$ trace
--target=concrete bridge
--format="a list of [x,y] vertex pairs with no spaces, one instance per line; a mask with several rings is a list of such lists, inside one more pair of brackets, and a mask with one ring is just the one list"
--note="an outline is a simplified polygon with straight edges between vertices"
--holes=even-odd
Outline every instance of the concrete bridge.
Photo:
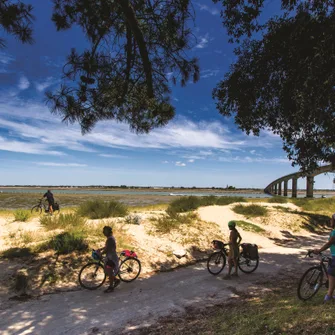
[[265,193],[273,195],[279,195],[288,196],[288,182],[292,179],[292,188],[291,186],[292,193],[292,197],[297,197],[297,183],[298,179],[302,177],[306,177],[306,196],[313,198],[314,182],[314,177],[320,174],[331,172],[335,171],[335,165],[331,164],[329,165],[322,166],[318,168],[312,173],[306,176],[299,172],[287,175],[275,180],[268,185],[264,190]]

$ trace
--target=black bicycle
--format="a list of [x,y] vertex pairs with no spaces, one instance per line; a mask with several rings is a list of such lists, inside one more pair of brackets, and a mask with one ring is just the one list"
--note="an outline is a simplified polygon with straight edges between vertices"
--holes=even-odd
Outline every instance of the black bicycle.
[[[38,200],[39,201],[37,205],[33,206],[31,209],[31,213],[41,214],[42,212],[49,213],[49,206],[47,202],[48,201],[43,201],[43,198]],[[60,212],[60,208],[59,204],[55,202],[53,206],[53,210],[54,212],[58,211],[58,213]]]
[[[93,249],[92,254],[94,261],[87,264],[81,269],[78,276],[79,282],[82,287],[86,289],[93,290],[97,289],[103,285],[106,279],[106,275],[104,269],[104,258],[100,255]],[[137,257],[136,253],[128,250],[123,250],[119,255],[119,269],[117,275],[121,281],[129,283],[137,279],[140,274],[141,270],[141,263]]]
[[[208,259],[207,264],[207,268],[209,272],[213,275],[217,275],[221,273],[224,268],[226,264],[226,259],[228,256],[228,248],[229,244],[226,244],[220,241],[214,240],[213,245],[214,249],[219,250],[211,254]],[[259,264],[259,259],[258,255],[252,255],[247,251],[247,247],[251,244],[243,244],[239,257],[238,262],[238,266],[241,271],[248,274],[254,272],[257,268]]]
[[[324,286],[328,289],[328,275],[326,265],[328,265],[331,260],[331,258],[320,253],[321,258],[319,265],[313,266],[306,271],[301,278],[298,287],[297,294],[299,299],[305,301],[310,299],[315,296],[318,291],[320,287]],[[314,258],[312,257],[313,251],[307,251],[306,257]]]

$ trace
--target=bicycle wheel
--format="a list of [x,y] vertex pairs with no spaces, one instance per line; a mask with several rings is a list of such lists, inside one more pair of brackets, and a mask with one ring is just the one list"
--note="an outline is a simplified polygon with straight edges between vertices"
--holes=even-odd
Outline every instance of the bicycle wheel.
[[255,260],[251,260],[250,258],[244,257],[243,251],[240,255],[238,263],[238,266],[241,271],[248,274],[254,272],[257,268],[259,264],[259,260],[258,258]]
[[38,205],[36,205],[31,208],[31,213],[41,214],[42,212],[42,207]]
[[208,259],[207,264],[207,268],[209,272],[213,275],[217,275],[221,273],[224,268],[226,264],[226,257],[224,253],[220,251],[218,252],[216,252],[212,253]]
[[141,271],[141,265],[140,261],[136,258],[127,258],[121,262],[119,269],[118,275],[121,281],[126,282],[131,282],[135,280],[139,275]]
[[92,262],[94,263],[89,263],[84,266],[80,271],[78,277],[80,285],[85,289],[94,290],[102,286],[106,279],[106,274],[105,274],[103,265],[100,263]]
[[323,273],[320,267],[319,266],[316,266],[309,268],[303,275],[299,283],[297,292],[298,296],[299,299],[305,301],[312,298],[318,291],[321,286],[322,286],[323,278]]

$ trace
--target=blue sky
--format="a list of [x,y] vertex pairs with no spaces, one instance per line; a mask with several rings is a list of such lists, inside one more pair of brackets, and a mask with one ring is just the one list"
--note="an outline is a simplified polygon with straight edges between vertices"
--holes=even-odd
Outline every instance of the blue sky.
[[[209,186],[264,187],[273,180],[283,175],[297,171],[297,168],[292,168],[283,150],[280,138],[269,132],[263,132],[260,137],[247,136],[236,128],[232,119],[223,118],[217,111],[212,96],[212,90],[235,59],[219,15],[220,7],[207,0],[194,1],[197,16],[195,31],[197,43],[189,54],[200,58],[201,78],[197,84],[188,84],[186,88],[173,87],[173,101],[176,108],[176,117],[170,124],[147,135],[137,135],[129,131],[127,125],[108,121],[99,123],[90,134],[82,136],[78,125],[64,125],[57,116],[51,115],[45,103],[45,90],[56,89],[60,83],[62,66],[72,47],[84,49],[86,41],[78,27],[59,34],[51,21],[51,1],[30,0],[34,7],[35,22],[34,27],[35,45],[24,45],[6,35],[7,48],[0,51],[0,185],[20,184],[59,185],[112,185],[187,186]],[[332,188],[332,174],[316,178],[316,188]],[[263,19],[276,12],[274,1],[269,1],[263,15]],[[298,187],[305,187],[302,179]]]

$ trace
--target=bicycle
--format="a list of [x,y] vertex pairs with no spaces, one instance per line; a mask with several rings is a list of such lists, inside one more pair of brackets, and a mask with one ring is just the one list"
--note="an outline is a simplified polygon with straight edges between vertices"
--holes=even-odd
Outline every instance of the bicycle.
[[[93,249],[92,254],[94,261],[87,264],[83,266],[79,273],[78,278],[81,287],[89,290],[93,290],[97,289],[103,285],[106,279],[106,275],[104,269],[104,258]],[[133,281],[137,279],[140,274],[141,270],[141,263],[137,256],[135,252],[127,250],[123,250],[119,255],[119,269],[117,275],[121,281],[128,283]]]
[[[313,266],[306,271],[301,278],[299,282],[297,293],[299,299],[305,301],[311,299],[317,293],[321,286],[328,288],[328,276],[327,269],[325,263],[328,265],[331,260],[331,258],[320,253],[321,259],[319,265]],[[314,252],[311,250],[307,252],[306,257],[313,258],[312,253]],[[324,274],[326,274],[326,279],[324,282]]]
[[[213,252],[209,257],[207,261],[207,268],[209,272],[213,275],[217,275],[221,273],[224,268],[226,264],[226,257],[228,257],[228,248],[229,244],[226,244],[220,241],[213,240],[214,249],[219,249],[220,251]],[[250,274],[256,270],[259,264],[259,257],[251,257],[247,255],[243,247],[238,259],[238,268],[244,273]]]
[[[38,199],[39,203],[31,208],[31,213],[36,213],[40,214],[43,212],[48,213],[49,211],[49,206],[47,202],[43,202],[43,199]],[[58,211],[59,214],[60,210],[60,206],[55,202],[53,206],[53,210],[54,212]]]

